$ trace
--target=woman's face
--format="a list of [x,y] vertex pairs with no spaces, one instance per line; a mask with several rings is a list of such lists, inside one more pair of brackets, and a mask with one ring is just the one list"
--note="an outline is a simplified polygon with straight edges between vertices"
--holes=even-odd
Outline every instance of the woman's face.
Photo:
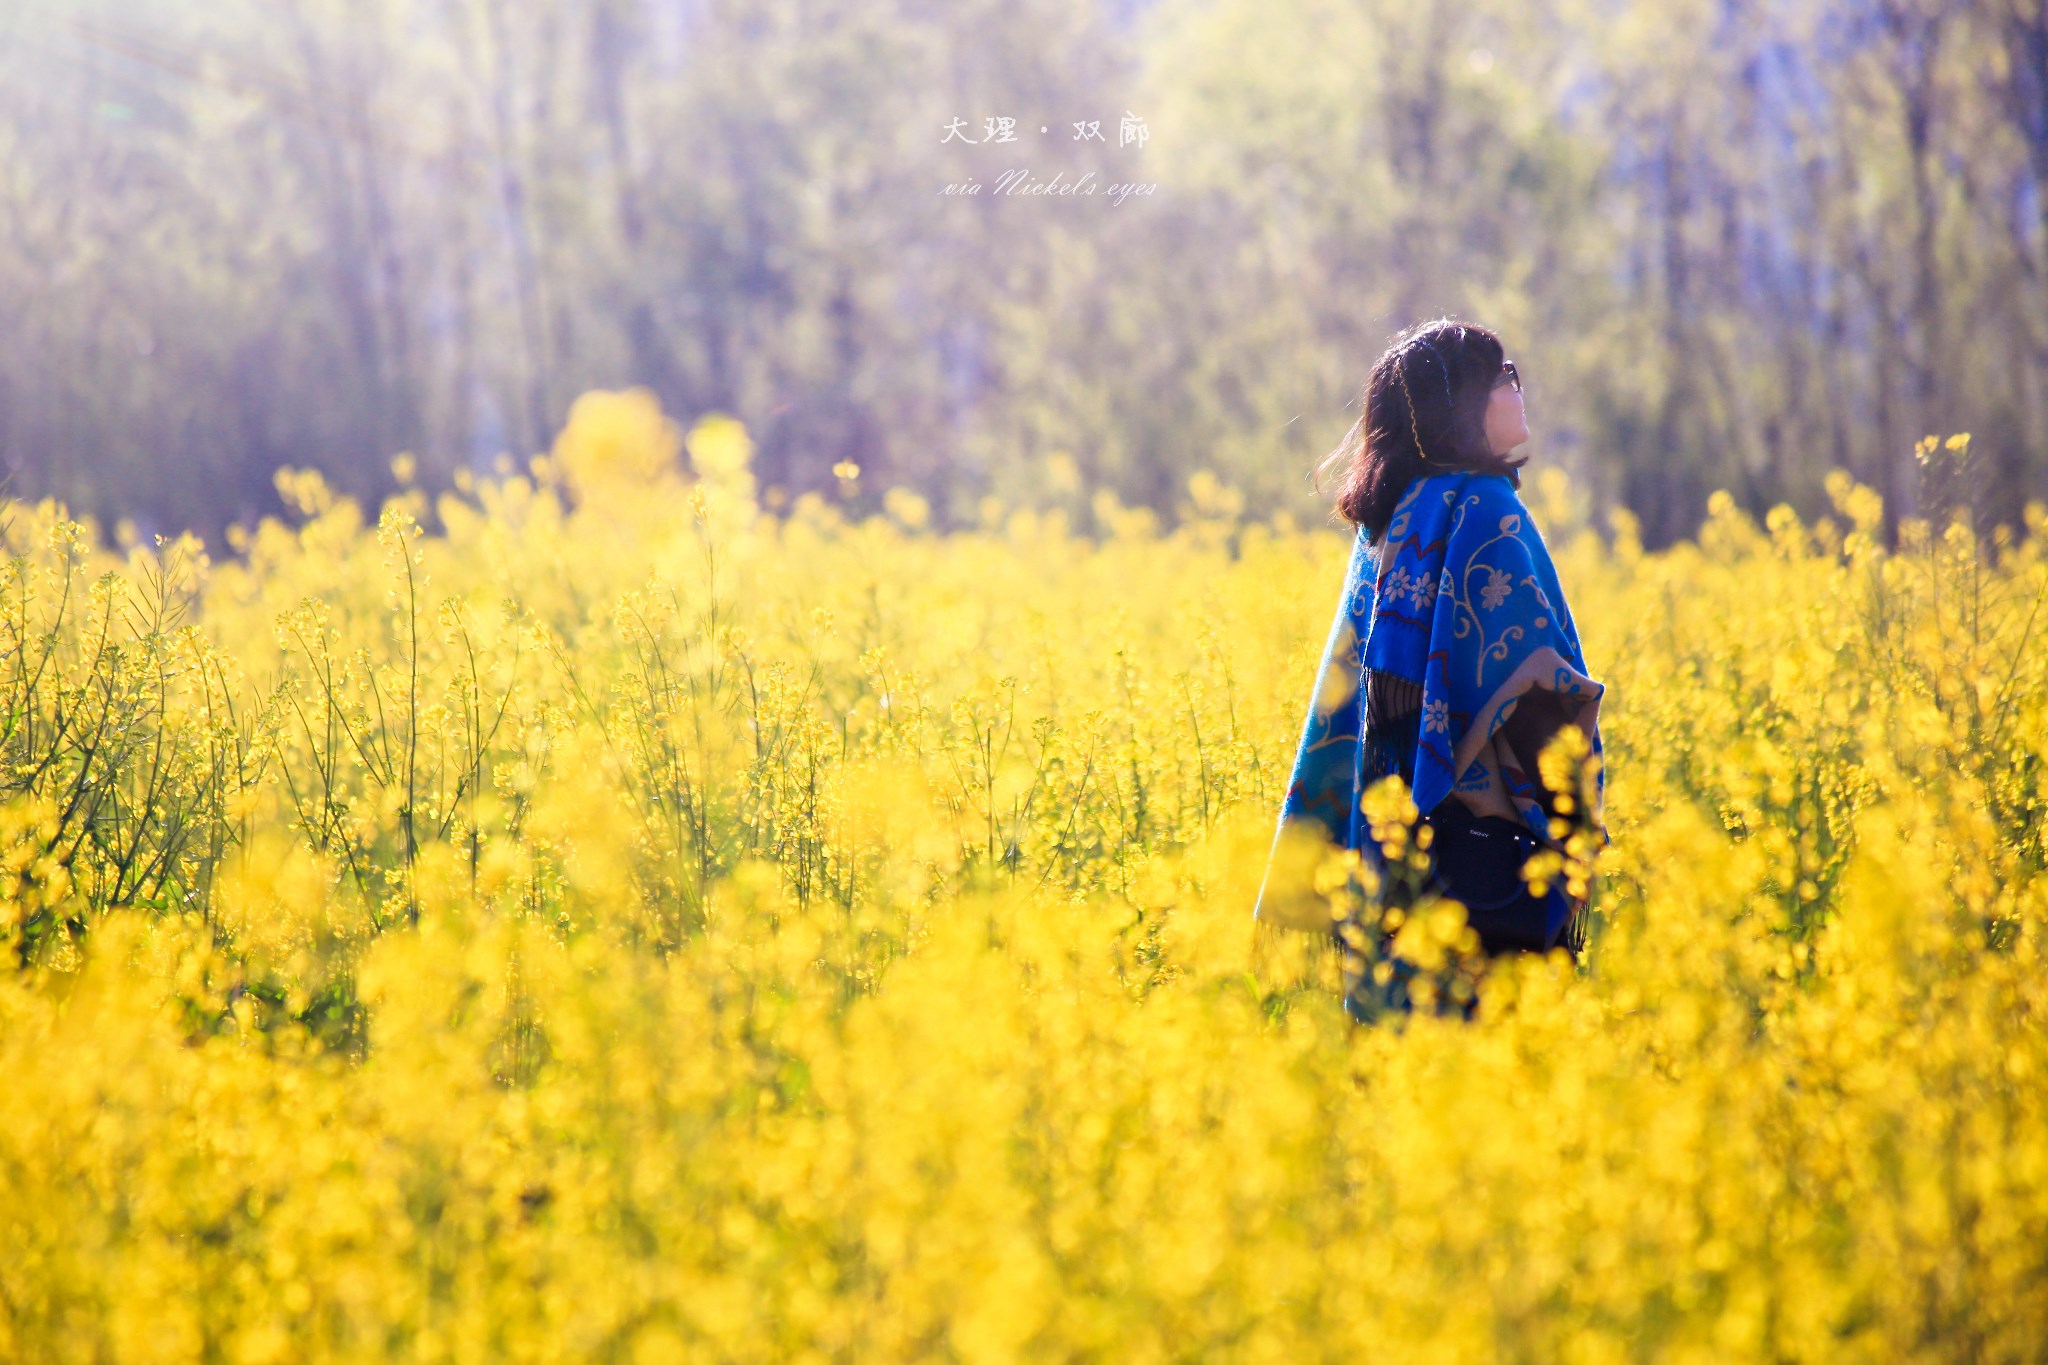
[[1522,392],[1502,376],[1491,391],[1485,414],[1485,432],[1492,454],[1504,455],[1529,439]]

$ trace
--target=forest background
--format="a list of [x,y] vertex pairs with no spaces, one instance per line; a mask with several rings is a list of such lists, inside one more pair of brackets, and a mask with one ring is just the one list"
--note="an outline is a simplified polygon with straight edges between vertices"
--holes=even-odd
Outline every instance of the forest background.
[[[1393,331],[1439,313],[1498,329],[1527,380],[1534,454],[1608,507],[1632,507],[1652,548],[1695,530],[1716,487],[1757,516],[1781,500],[1813,516],[1836,466],[1883,494],[1888,532],[1924,498],[1912,450],[1925,433],[1973,432],[1982,517],[2011,525],[2048,487],[2048,20],[2037,0],[1558,0],[1554,3],[1204,0],[263,0],[10,0],[0,11],[0,448],[14,496],[49,496],[134,533],[219,532],[281,510],[274,471],[307,466],[371,505],[394,488],[393,455],[429,489],[542,451],[584,390],[645,385],[674,414],[732,413],[753,434],[768,507],[818,489],[872,511],[892,486],[923,495],[939,528],[975,524],[992,504],[1068,509],[1081,530],[1103,517],[1102,492],[1175,521],[1194,481],[1255,515],[1326,516],[1307,475],[1350,425],[1366,371]],[[1095,196],[998,193],[1006,170],[1094,184]]]

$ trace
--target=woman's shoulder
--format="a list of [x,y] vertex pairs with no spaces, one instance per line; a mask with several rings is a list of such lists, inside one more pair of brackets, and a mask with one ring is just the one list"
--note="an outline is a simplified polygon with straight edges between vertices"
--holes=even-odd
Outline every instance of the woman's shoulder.
[[1432,476],[1457,480],[1455,502],[1474,518],[1520,516],[1527,523],[1528,511],[1511,479],[1505,475],[1473,471],[1447,475]]
[[1490,501],[1503,493],[1512,498],[1516,496],[1511,481],[1504,476],[1468,469],[1453,468],[1431,470],[1418,475],[1410,480],[1398,503],[1407,505],[1440,496],[1448,506],[1475,496]]
[[1510,478],[1474,470],[1452,469],[1427,472],[1412,480],[1399,500],[1384,539],[1401,540],[1419,520],[1422,526],[1440,528],[1428,534],[1458,534],[1462,528],[1495,527],[1505,517],[1518,516],[1528,525],[1528,513]]

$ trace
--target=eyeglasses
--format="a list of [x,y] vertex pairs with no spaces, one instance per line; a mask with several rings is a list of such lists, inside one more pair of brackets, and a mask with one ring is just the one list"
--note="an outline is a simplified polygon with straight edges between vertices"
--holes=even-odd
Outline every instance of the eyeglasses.
[[1512,361],[1503,361],[1500,374],[1496,379],[1492,387],[1497,388],[1503,383],[1511,383],[1516,391],[1520,392],[1523,386],[1515,365]]

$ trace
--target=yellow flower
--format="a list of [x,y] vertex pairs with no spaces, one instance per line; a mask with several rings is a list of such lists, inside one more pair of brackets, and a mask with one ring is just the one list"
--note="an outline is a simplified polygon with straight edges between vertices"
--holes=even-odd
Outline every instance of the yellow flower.
[[672,470],[681,444],[680,428],[663,414],[651,390],[633,389],[624,391],[595,391],[583,394],[572,404],[567,423],[551,450],[553,462],[574,489],[583,494],[644,495],[647,481]]
[[699,419],[687,438],[687,447],[693,467],[700,477],[711,479],[729,479],[748,469],[753,453],[752,442],[743,424],[735,418],[722,414],[711,414]]

